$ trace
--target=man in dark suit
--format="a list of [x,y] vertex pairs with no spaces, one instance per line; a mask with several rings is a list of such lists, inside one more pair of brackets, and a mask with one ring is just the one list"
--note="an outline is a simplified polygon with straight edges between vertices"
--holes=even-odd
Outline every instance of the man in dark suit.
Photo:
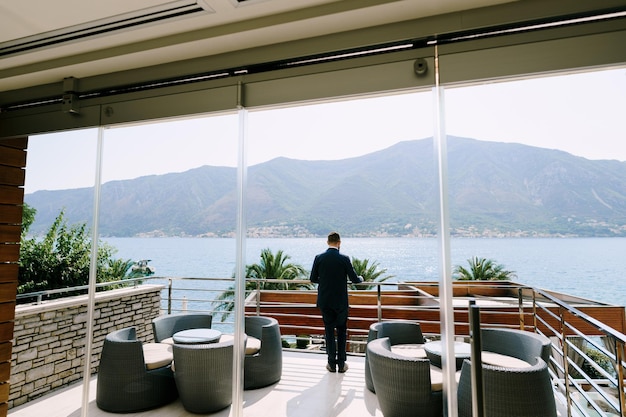
[[[348,279],[353,283],[358,283],[363,281],[362,277],[357,276],[352,265],[349,257],[339,253],[341,241],[338,233],[330,232],[327,242],[328,246],[327,251],[316,256],[313,263],[310,278],[311,282],[318,284],[317,306],[321,311],[325,329],[325,338],[328,361],[326,367],[329,372],[347,372],[346,353],[347,323],[348,315]],[[335,328],[337,333],[337,340],[335,343]]]

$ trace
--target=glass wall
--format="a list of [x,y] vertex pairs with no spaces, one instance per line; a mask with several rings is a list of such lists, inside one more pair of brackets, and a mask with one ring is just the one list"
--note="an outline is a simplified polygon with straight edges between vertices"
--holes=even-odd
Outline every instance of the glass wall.
[[436,232],[436,212],[432,205],[433,174],[432,145],[432,104],[430,92],[410,93],[254,111],[249,116],[248,230],[250,255],[257,256],[260,250],[270,245],[273,250],[288,249],[293,261],[309,269],[315,254],[326,249],[325,238],[333,229],[346,237],[341,249],[353,257],[377,262],[398,280],[423,278],[428,272],[420,265],[425,259],[408,254],[402,261],[392,260],[390,256],[397,244],[395,238],[433,236]]
[[[91,240],[88,231],[93,225],[93,201],[97,147],[97,129],[86,129],[57,134],[34,135],[29,138],[25,184],[25,203],[34,210],[34,217],[22,248],[22,260],[31,268],[23,268],[17,293],[38,291],[42,289],[67,287],[81,285],[81,275],[89,272],[89,256]],[[75,222],[88,227],[84,232]],[[78,264],[72,269],[66,268],[69,263]]]
[[[76,292],[57,292],[61,289],[86,285],[92,269],[93,254],[94,196],[98,179],[96,175],[98,135],[98,129],[87,129],[57,134],[36,135],[29,137],[24,202],[24,219],[32,221],[23,235],[21,244],[17,304],[34,303],[38,298],[27,295],[39,292],[52,291],[38,296],[46,301],[76,294]],[[12,376],[10,398],[15,401],[25,401],[24,395],[29,395],[33,384],[46,385],[45,389],[88,380],[81,377],[92,372],[92,361],[72,362],[70,358],[77,358],[77,349],[87,357],[92,347],[91,338],[87,336],[78,346],[70,341],[56,345],[53,360],[44,364],[43,360],[29,361],[34,358],[13,354],[14,371],[21,368],[35,370],[58,364],[65,372],[53,372],[45,378],[34,377],[32,381]],[[21,334],[14,334],[16,350],[24,347],[24,340],[43,339],[49,334],[51,340],[64,334],[76,334],[77,330],[68,328],[75,323],[55,323],[55,314],[42,313],[40,319],[44,330],[22,325]],[[94,264],[102,275],[106,273],[109,265]],[[91,327],[87,325],[84,329],[89,336]],[[38,352],[50,356],[50,350]],[[104,248],[100,248],[98,253],[104,255]],[[45,333],[54,328],[55,334]],[[47,328],[43,323],[51,324]]]
[[[337,231],[342,237],[341,251],[350,257],[361,275],[370,267],[380,275],[366,274],[366,278],[389,283],[412,280],[436,280],[436,232],[437,217],[435,189],[436,185],[433,162],[432,100],[430,91],[371,96],[285,107],[254,110],[249,113],[248,178],[246,197],[247,223],[246,257],[248,264],[258,264],[265,273],[274,275],[278,272],[264,269],[267,259],[260,259],[263,252],[274,258],[281,257],[281,264],[299,267],[298,279],[308,282],[314,256],[326,250],[326,237],[330,231]],[[303,329],[299,346],[303,348],[311,341]],[[390,285],[382,289],[396,289]],[[273,284],[272,288],[285,286]]]
[[[238,153],[237,130],[238,117],[235,113],[164,121],[106,129],[103,153],[103,185],[101,202],[100,233],[104,240],[119,250],[125,260],[135,262],[131,268],[136,268],[137,262],[147,259],[154,276],[164,278],[158,282],[168,285],[168,278],[178,279],[171,300],[162,299],[162,312],[200,311],[210,309],[221,291],[231,286],[236,260],[234,233],[236,222],[237,157]],[[193,280],[189,278],[208,278],[212,281]]]
[[[625,246],[626,188],[621,134],[625,126],[619,110],[624,109],[625,69],[619,69],[445,88],[445,117],[448,211],[451,241],[451,269],[466,267],[481,259],[491,261],[516,282],[622,305],[626,298],[613,284]],[[302,279],[307,279],[314,255],[326,249],[325,234],[334,229],[343,235],[342,251],[355,259],[376,263],[391,281],[438,281],[442,258],[437,246],[439,181],[434,155],[435,110],[432,91],[416,91],[283,107],[260,107],[249,111],[245,146],[247,177],[245,184],[246,236],[245,264],[257,264],[264,249],[283,254],[303,269]],[[134,262],[147,259],[158,277],[232,279],[236,265],[236,232],[239,197],[237,186],[239,115],[230,114],[120,126],[104,131],[102,183],[99,229],[101,240],[116,249],[120,259]],[[92,223],[97,131],[90,130],[30,137],[25,201],[39,210],[31,232],[42,232],[62,209],[70,222]],[[213,301],[215,294],[178,296],[173,310],[192,310]],[[66,200],[50,198],[52,189],[66,189]],[[220,281],[214,289],[232,290],[233,281]],[[203,289],[206,283],[189,281],[189,291]],[[232,316],[224,315],[224,326],[232,325]]]
[[[167,286],[170,280],[176,280],[170,301],[167,290],[162,292],[160,312],[205,311],[213,307],[224,290],[232,286],[236,258],[234,233],[237,207],[237,114],[226,114],[122,126],[102,130],[101,178],[96,177],[98,162],[97,147],[98,129],[31,136],[29,147],[25,202],[36,210],[35,220],[30,229],[23,260],[36,270],[49,271],[49,276],[32,278],[46,281],[46,288],[21,280],[20,291],[29,292],[41,289],[73,287],[87,284],[94,227],[94,181],[101,180],[97,231],[98,245],[97,282],[115,281],[146,276],[157,278],[147,283]],[[137,328],[137,335],[143,342],[151,340],[151,329]],[[62,377],[69,382],[81,378],[78,374]],[[76,349],[75,344],[67,344],[67,349]],[[224,326],[217,319],[216,328]],[[53,226],[55,218],[60,224]]]
[[626,294],[616,290],[614,282],[621,253],[625,250],[626,188],[624,165],[626,154],[622,138],[625,125],[620,111],[626,103],[626,69],[617,69],[556,75],[537,78],[491,83],[446,89],[446,113],[448,145],[452,263],[469,269],[473,261],[487,259],[511,274],[510,279],[527,285],[559,291],[607,303],[623,305],[626,301]]
[[[436,256],[437,214],[432,125],[433,116],[431,91],[424,91],[251,111],[248,117],[246,206],[247,232],[245,261],[248,265],[260,262],[260,253],[267,248],[276,255],[281,250],[288,261],[302,266],[301,278],[307,280],[314,255],[326,249],[325,235],[335,229],[343,235],[342,252],[370,266],[375,265],[388,282],[437,279]],[[101,185],[98,229],[100,246],[108,250],[121,277],[129,277],[142,259],[165,286],[169,279],[208,278],[228,281],[187,280],[178,285],[184,290],[173,295],[172,312],[203,310],[233,301],[220,292],[234,289],[232,278],[236,268],[237,156],[238,114],[225,115],[170,120],[105,128],[103,134]],[[81,149],[83,142],[64,145],[76,132],[67,132],[31,138],[30,177],[56,181],[47,187],[60,191],[48,196],[48,205],[36,200],[34,180],[27,183],[27,202],[32,201],[41,212],[57,200],[59,208],[69,206],[68,223],[93,223],[81,213],[93,211],[93,186],[83,192],[79,188],[96,177],[96,130],[91,130],[90,149],[72,153],[68,149]],[[231,332],[234,321],[233,315],[215,313],[215,326]],[[72,165],[71,175],[47,175],[47,161],[56,161],[58,172]],[[61,161],[61,155],[80,155],[79,161]],[[45,139],[56,146],[41,148],[38,141]],[[51,223],[41,221],[41,231]],[[169,306],[162,301],[163,312]]]
[[[231,278],[235,268],[234,243],[238,144],[237,139],[237,114],[228,114],[122,126],[105,129],[103,144],[102,187],[100,202],[99,235],[105,246],[111,246],[113,258],[133,263],[149,259],[148,267],[154,268],[155,276],[185,278],[198,277]],[[62,212],[68,224],[85,224],[91,229],[93,208],[93,186],[96,175],[96,148],[97,130],[90,130],[37,135],[30,137],[25,201],[37,209],[37,214],[29,232],[40,235],[46,232],[54,219]],[[214,237],[225,238],[223,247],[211,243]],[[179,296],[172,309],[181,311],[181,300]],[[194,309],[194,302],[187,302],[187,309]]]

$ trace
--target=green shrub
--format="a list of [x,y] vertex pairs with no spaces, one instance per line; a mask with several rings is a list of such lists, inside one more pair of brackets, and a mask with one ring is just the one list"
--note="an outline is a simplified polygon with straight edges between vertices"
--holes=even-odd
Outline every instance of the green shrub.
[[[46,234],[43,238],[26,238],[25,233],[29,227],[23,228],[19,262],[18,289],[19,294],[36,291],[40,291],[86,285],[88,284],[91,258],[92,240],[85,224],[68,225],[62,210],[55,220]],[[123,279],[133,262],[113,259],[115,248],[103,242],[99,242],[97,259],[96,274],[98,282],[107,282]],[[34,215],[33,210],[27,210],[28,215],[32,216],[28,223],[25,218],[24,224],[30,224]]]
[[[603,369],[607,371],[611,375],[615,376],[615,369],[614,369],[611,361],[608,357],[598,350],[590,347],[585,347],[584,351],[586,355]],[[581,367],[584,372],[592,379],[602,379],[606,377],[601,373],[590,364],[586,358]]]

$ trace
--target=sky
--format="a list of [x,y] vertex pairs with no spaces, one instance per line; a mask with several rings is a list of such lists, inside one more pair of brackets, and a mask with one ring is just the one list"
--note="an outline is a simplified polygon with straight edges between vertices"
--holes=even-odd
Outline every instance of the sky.
[[[558,149],[590,159],[614,159],[626,162],[626,68],[451,88],[446,88],[444,95],[446,134],[490,141],[520,143],[550,149]],[[295,159],[316,160],[335,160],[360,156],[389,147],[398,142],[432,137],[434,129],[433,90],[311,104],[294,107],[248,111],[247,140],[247,165],[252,166],[281,156]],[[108,128],[104,128],[102,182],[173,172],[181,172],[204,165],[236,167],[238,159],[238,113],[232,113]],[[31,136],[29,141],[25,190],[27,194],[37,191],[89,187],[94,186],[98,129],[93,129]]]

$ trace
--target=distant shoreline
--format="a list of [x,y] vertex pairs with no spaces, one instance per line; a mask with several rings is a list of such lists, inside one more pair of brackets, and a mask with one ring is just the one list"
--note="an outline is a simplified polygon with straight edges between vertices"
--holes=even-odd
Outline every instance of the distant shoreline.
[[[454,238],[487,238],[491,239],[506,238],[597,238],[626,237],[626,233],[623,235],[590,235],[554,233],[529,232],[519,231],[515,232],[487,231],[486,232],[462,233],[451,233],[450,236]],[[132,236],[102,236],[109,238],[219,238],[235,238],[237,233],[233,232],[220,234],[212,233],[196,235],[172,235],[162,232],[157,231],[150,233],[143,233]],[[327,234],[312,234],[300,233],[296,234],[280,233],[256,233],[248,231],[246,238],[258,238],[262,239],[275,238],[288,238],[292,239],[303,238],[325,238]],[[438,238],[437,234],[360,234],[342,233],[342,236],[350,238]]]

